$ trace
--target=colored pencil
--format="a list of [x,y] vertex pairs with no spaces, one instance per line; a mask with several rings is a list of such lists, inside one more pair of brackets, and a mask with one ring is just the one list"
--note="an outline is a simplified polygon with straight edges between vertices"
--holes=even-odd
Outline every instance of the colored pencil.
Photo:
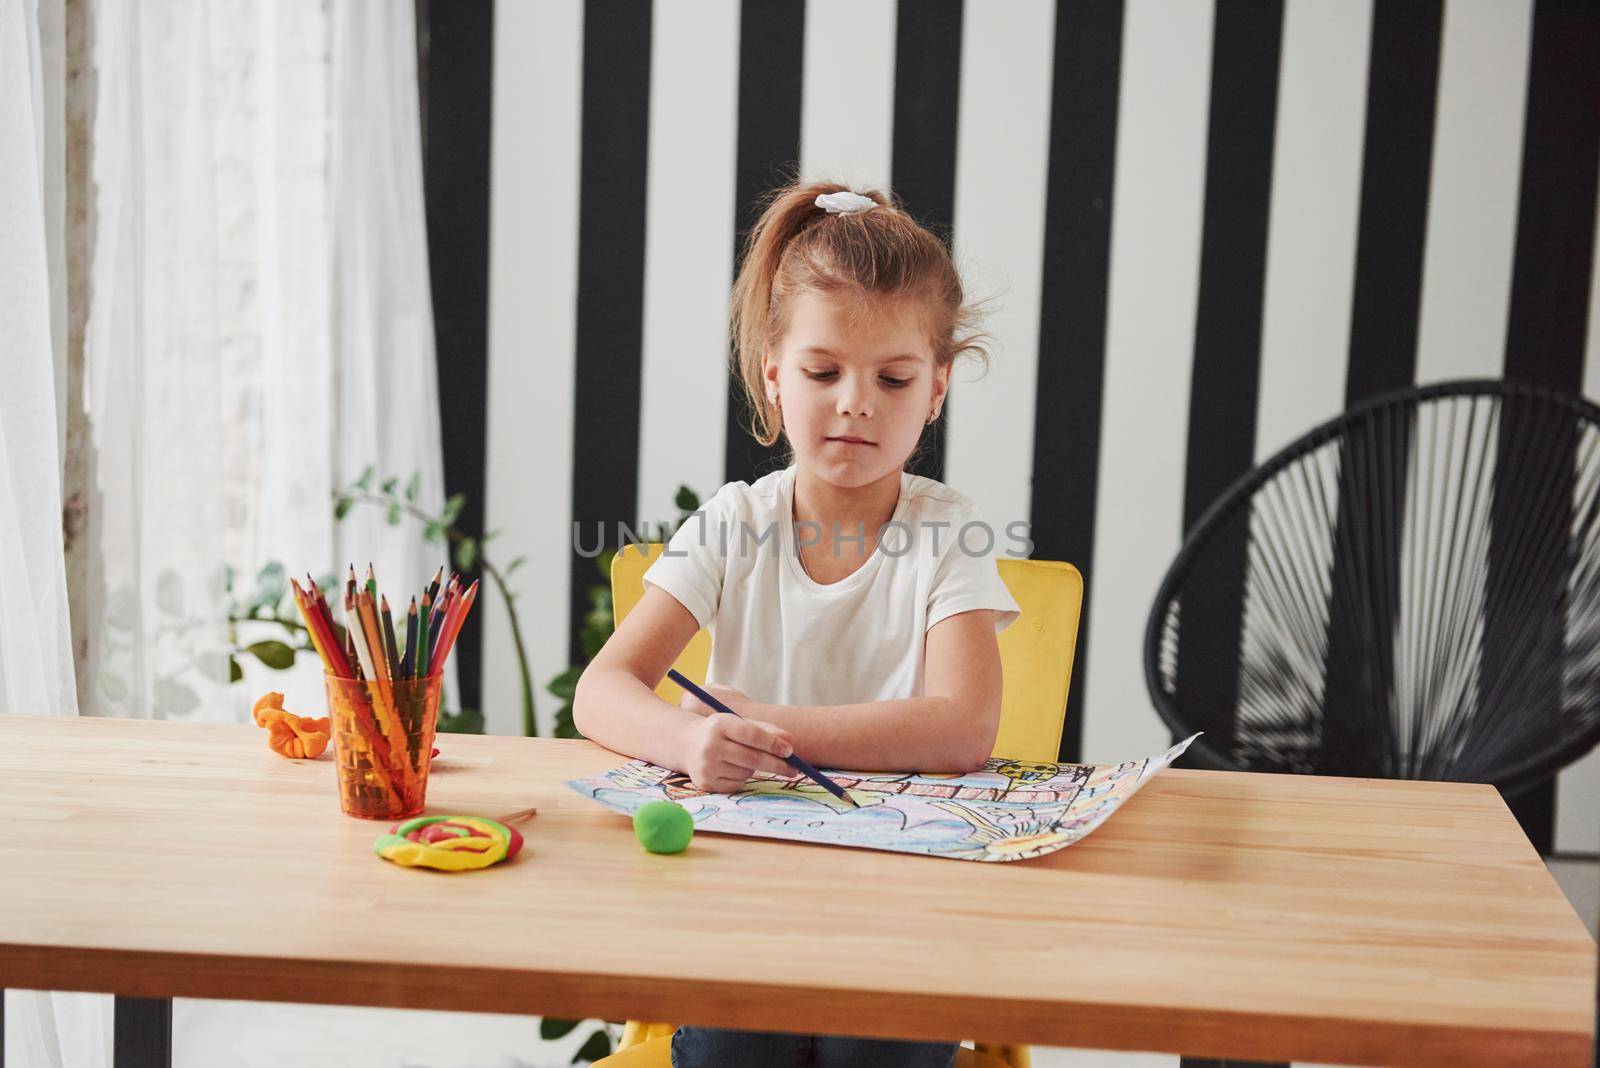
[[434,623],[430,631],[430,646],[436,659],[439,649],[438,642],[456,607],[460,600],[462,590],[458,581],[452,576],[451,582],[435,607]]
[[448,616],[448,610],[459,594],[459,586],[456,578],[453,573],[448,583],[434,603],[434,610],[429,620],[428,645],[430,652],[430,662],[436,658],[439,636],[443,628],[444,621]]
[[432,617],[430,594],[425,591],[421,608],[417,618],[417,630],[415,640],[413,665],[417,678],[425,678],[429,675],[431,647],[429,643],[430,628],[427,621]]
[[452,627],[461,603],[461,596],[458,590],[451,588],[444,598],[444,602],[437,613],[437,634],[430,633],[430,667],[435,664],[442,664],[448,649]]
[[[336,678],[352,678],[355,674],[338,643],[324,597],[314,580],[308,576],[308,587],[303,591],[291,580],[303,613],[307,620],[313,642],[323,654],[329,674]],[[388,742],[377,729],[367,729],[376,753],[387,754]],[[386,788],[393,789],[381,767],[376,769]],[[360,706],[357,706],[356,717],[361,718]],[[347,629],[347,641],[351,632]]]
[[312,577],[307,574],[307,591],[313,595],[312,604],[320,621],[326,646],[331,656],[336,677],[345,678],[354,678],[353,653],[346,633],[344,644],[340,643],[336,624],[323,592]]
[[368,679],[372,682],[374,714],[388,738],[390,750],[398,752],[409,751],[406,725],[400,722],[382,642],[381,630],[374,601],[368,591],[362,590],[355,596],[358,625],[362,627],[362,637],[369,651],[375,672]]
[[318,592],[316,597],[306,596],[314,630],[320,637],[329,672],[340,678],[350,677],[351,669],[345,653],[338,640],[331,617],[327,612],[326,604]]
[[355,647],[356,656],[364,679],[373,680],[377,678],[371,654],[367,644],[364,627],[361,621],[357,604],[354,596],[346,599],[346,627]]
[[438,603],[434,594],[424,588],[419,603],[419,621],[430,621]]
[[439,645],[430,661],[430,667],[435,675],[442,669],[442,665],[452,648],[467,614],[475,599],[479,586],[476,580],[457,600],[447,614],[439,641]]
[[453,573],[441,581],[436,589],[430,585],[429,594],[436,611],[442,611],[456,580]]
[[405,678],[416,678],[416,646],[418,622],[418,616],[416,599],[413,595],[407,611],[405,634],[405,646],[402,655],[403,666],[402,670]]
[[[829,778],[796,754],[792,754],[784,760],[792,767],[825,788],[829,792],[854,807],[860,807],[845,791]],[[698,686],[675,669],[669,669],[668,677],[717,712],[729,714],[739,718],[739,714]]]
[[306,626],[309,642],[324,662],[326,673],[337,678],[362,680],[382,687],[374,696],[381,704],[379,720],[386,720],[394,707],[390,687],[397,681],[437,677],[456,641],[481,585],[476,581],[466,587],[458,574],[440,566],[419,596],[412,596],[401,633],[386,594],[378,593],[375,567],[370,564],[365,579],[358,578],[352,563],[344,580],[344,626],[342,635],[322,589],[308,573],[303,583],[291,578],[295,602]]
[[400,673],[400,658],[397,648],[395,629],[387,597],[383,596],[381,600],[381,618],[385,647],[391,676],[399,677]]
[[376,671],[374,678],[381,682],[387,682],[390,677],[386,654],[384,650],[381,625],[378,620],[376,607],[370,594],[364,591],[358,594],[357,603],[359,615],[365,632],[365,637],[372,654]]
[[313,612],[309,607],[306,593],[300,587],[297,581],[291,577],[290,582],[292,591],[297,607],[306,626],[308,636],[314,648],[330,673],[333,671],[333,663],[329,653],[325,647]]

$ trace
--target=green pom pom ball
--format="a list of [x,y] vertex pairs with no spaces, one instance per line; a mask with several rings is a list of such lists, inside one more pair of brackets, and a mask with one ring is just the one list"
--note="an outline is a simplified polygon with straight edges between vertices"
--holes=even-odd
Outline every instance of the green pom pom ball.
[[635,813],[633,820],[636,836],[643,847],[652,853],[671,854],[682,852],[689,844],[694,834],[693,818],[687,810],[669,801],[652,801],[641,806]]

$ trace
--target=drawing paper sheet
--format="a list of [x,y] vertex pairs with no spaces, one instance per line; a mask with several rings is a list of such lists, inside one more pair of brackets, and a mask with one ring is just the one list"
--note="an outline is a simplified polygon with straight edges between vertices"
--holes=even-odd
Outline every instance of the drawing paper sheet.
[[1154,757],[1117,764],[1075,765],[990,759],[982,771],[961,775],[824,771],[861,807],[853,809],[807,778],[788,780],[761,775],[735,794],[706,793],[695,788],[686,775],[638,760],[598,777],[568,782],[569,787],[619,812],[630,814],[649,801],[674,801],[692,813],[697,831],[767,837],[989,862],[1023,860],[1052,853],[1089,835],[1151,778],[1185,751],[1197,734]]

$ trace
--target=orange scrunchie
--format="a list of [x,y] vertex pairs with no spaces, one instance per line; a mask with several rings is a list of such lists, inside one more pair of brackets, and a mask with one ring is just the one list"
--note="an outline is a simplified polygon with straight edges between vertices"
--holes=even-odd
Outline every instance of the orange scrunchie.
[[253,709],[253,717],[257,725],[269,728],[268,742],[271,749],[286,757],[294,759],[311,759],[317,757],[327,748],[331,735],[329,718],[305,718],[283,711],[284,694],[271,692],[258,699]]

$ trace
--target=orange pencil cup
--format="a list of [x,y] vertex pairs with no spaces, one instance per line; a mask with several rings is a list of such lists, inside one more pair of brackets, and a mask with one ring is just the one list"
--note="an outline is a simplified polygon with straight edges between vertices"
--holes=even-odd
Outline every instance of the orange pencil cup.
[[348,815],[372,819],[399,819],[417,815],[423,812],[430,758],[435,735],[442,684],[442,676],[386,681],[352,680],[327,675],[325,679],[331,719],[341,808]]

